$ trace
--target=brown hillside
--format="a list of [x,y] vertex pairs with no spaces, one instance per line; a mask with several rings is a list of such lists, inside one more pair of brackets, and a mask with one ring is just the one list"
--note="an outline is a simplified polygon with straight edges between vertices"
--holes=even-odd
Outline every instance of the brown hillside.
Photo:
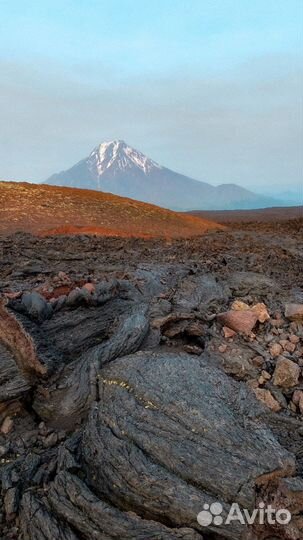
[[294,206],[292,207],[276,207],[259,209],[249,210],[243,210],[207,211],[199,210],[188,212],[189,215],[200,217],[203,219],[212,220],[223,224],[240,223],[271,223],[303,218],[303,206]]
[[40,235],[57,234],[72,234],[83,233],[107,236],[164,237],[188,237],[203,234],[207,230],[223,228],[214,222],[175,212],[152,205],[106,193],[80,189],[12,182],[0,182],[0,233],[9,234],[18,231],[28,232]]

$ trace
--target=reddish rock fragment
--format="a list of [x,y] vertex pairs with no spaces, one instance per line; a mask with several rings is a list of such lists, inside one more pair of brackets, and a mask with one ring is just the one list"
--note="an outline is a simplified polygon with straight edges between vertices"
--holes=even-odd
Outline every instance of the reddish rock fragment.
[[300,367],[294,362],[286,358],[282,357],[277,361],[276,369],[275,367],[274,377],[273,381],[275,385],[280,386],[284,388],[289,388],[295,386],[298,382],[300,374]]
[[260,401],[270,409],[275,412],[281,411],[281,407],[278,401],[274,398],[269,390],[262,388],[255,388],[253,390],[258,400]]
[[231,311],[233,310],[216,315],[219,322],[237,332],[241,332],[249,336],[257,321],[257,315],[250,310],[246,311]]
[[90,294],[93,294],[95,291],[95,286],[91,283],[85,283],[83,286],[83,288],[87,290]]
[[267,309],[266,305],[263,303],[257,303],[259,304],[255,304],[251,309],[257,316],[259,322],[262,323],[263,323],[270,319],[270,316]]
[[303,304],[300,304],[290,303],[285,305],[285,317],[292,321],[303,321]]
[[276,343],[274,343],[270,348],[269,350],[272,357],[274,358],[280,356],[282,352],[282,346],[280,344]]
[[12,431],[13,427],[13,420],[11,417],[7,416],[4,420],[1,427],[1,433],[5,435],[9,434]]
[[223,327],[223,332],[224,336],[226,339],[234,337],[236,334],[236,332],[230,328],[226,326]]

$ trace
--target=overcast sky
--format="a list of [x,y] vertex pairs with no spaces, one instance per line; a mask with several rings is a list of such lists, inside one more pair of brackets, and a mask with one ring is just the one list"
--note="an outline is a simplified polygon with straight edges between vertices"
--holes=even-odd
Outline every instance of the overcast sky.
[[52,173],[69,167],[87,155],[101,141],[113,139],[123,139],[161,164],[195,178],[216,184],[234,182],[259,191],[296,189],[302,182],[302,114],[303,0],[106,0],[46,0],[42,1],[0,0],[1,15],[0,26],[0,178],[33,181],[45,180]]

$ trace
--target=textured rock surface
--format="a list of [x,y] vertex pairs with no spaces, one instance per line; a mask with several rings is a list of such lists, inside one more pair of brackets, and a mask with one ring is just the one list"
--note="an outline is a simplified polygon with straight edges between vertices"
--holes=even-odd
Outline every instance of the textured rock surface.
[[294,362],[286,358],[280,357],[277,362],[274,374],[274,384],[285,388],[294,387],[298,383],[300,372],[300,367]]
[[[155,519],[168,520],[176,525],[194,526],[200,500],[208,502],[215,497],[227,504],[236,499],[243,507],[250,508],[254,506],[256,485],[267,483],[268,478],[291,475],[295,469],[293,457],[285,452],[262,423],[260,419],[264,413],[247,387],[230,379],[221,371],[210,366],[206,360],[185,355],[138,353],[113,363],[103,371],[100,380],[100,404],[93,408],[83,437],[83,453],[90,481],[99,494],[107,497],[113,503],[126,508],[130,505]],[[236,531],[223,531],[227,537],[240,538]],[[108,466],[103,468],[104,458]],[[243,414],[246,420],[244,428]]]
[[254,392],[258,400],[259,400],[270,409],[274,411],[275,412],[277,412],[281,410],[281,406],[278,401],[274,398],[270,391],[264,388],[257,388],[253,390],[255,391]]
[[230,311],[218,314],[217,318],[219,322],[237,332],[241,332],[245,334],[249,335],[253,329],[258,319],[257,315],[250,310],[244,311],[245,310],[234,311],[230,310]]
[[[253,236],[239,232],[211,234],[200,239],[170,242],[91,238],[37,238],[21,235],[1,240],[0,291],[4,294],[0,306],[0,536],[6,540],[104,540],[115,539],[262,540],[269,538],[296,540],[302,537],[302,473],[303,469],[302,398],[303,331],[300,321],[290,321],[283,316],[286,302],[299,301],[302,275],[300,271],[301,235],[284,238],[280,233],[276,243],[273,235]],[[196,519],[206,503],[221,502],[226,515],[233,501],[252,510],[260,500],[293,509],[294,517],[290,527],[248,527],[239,523],[202,526]],[[229,311],[236,301],[250,307],[264,303],[252,334],[227,332],[217,320],[217,314]],[[279,351],[293,365],[298,376],[293,387],[275,386],[274,375]]]
[[289,319],[293,321],[303,321],[303,304],[296,304],[290,303],[285,305],[285,316]]

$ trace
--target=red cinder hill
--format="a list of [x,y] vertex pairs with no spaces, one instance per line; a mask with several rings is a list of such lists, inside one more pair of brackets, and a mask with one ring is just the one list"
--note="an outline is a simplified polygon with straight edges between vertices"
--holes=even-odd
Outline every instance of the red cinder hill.
[[20,231],[28,232],[39,235],[58,234],[95,234],[107,236],[162,237],[170,238],[195,236],[203,234],[208,230],[224,228],[222,226],[208,220],[168,210],[149,204],[103,192],[73,188],[51,186],[17,182],[0,182],[0,234],[8,234]]

